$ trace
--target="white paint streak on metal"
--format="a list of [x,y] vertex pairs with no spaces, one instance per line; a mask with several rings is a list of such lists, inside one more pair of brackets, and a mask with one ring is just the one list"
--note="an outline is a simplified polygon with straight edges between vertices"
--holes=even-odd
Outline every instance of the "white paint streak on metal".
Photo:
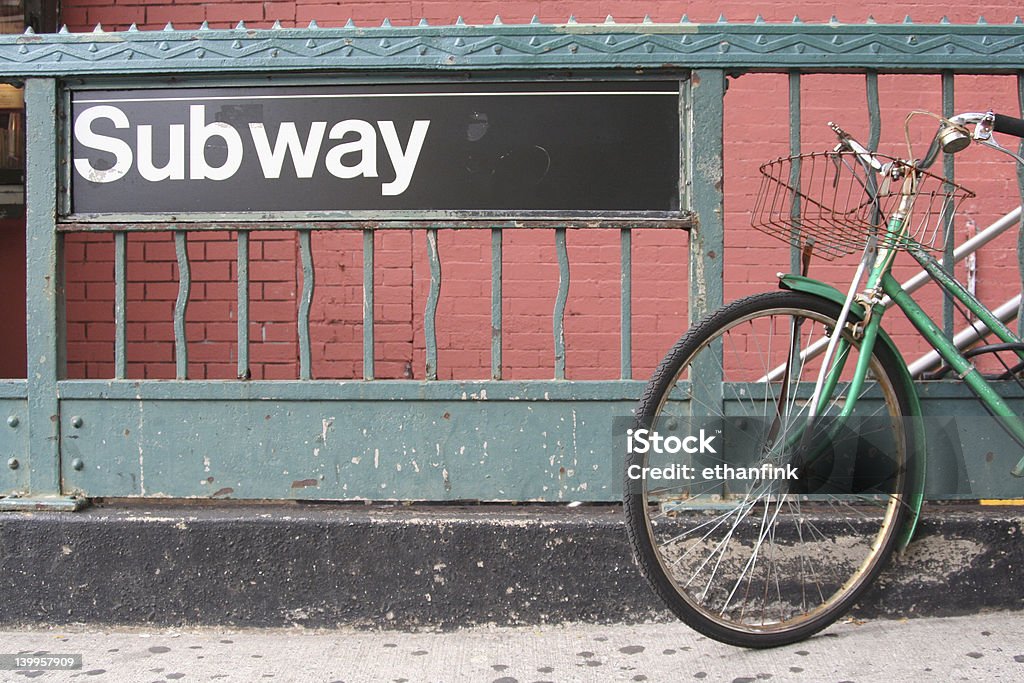
[[144,477],[144,458],[142,432],[144,424],[144,408],[145,402],[139,399],[139,420],[136,434],[138,439],[139,467],[139,473],[140,495],[146,495]]

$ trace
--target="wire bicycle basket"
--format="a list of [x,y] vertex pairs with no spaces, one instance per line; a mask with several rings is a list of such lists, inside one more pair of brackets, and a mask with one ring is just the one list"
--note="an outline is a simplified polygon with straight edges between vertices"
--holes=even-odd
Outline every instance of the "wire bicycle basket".
[[[829,151],[803,154],[776,159],[760,166],[762,179],[751,221],[754,228],[803,250],[809,245],[815,255],[827,260],[862,251],[871,235],[878,235],[880,247],[917,248],[941,251],[952,230],[954,216],[963,200],[976,196],[970,190],[895,158],[879,154],[872,155],[883,164],[882,172],[867,167],[853,151]],[[885,226],[901,206],[912,206],[904,220],[906,224],[897,237],[889,236]]]

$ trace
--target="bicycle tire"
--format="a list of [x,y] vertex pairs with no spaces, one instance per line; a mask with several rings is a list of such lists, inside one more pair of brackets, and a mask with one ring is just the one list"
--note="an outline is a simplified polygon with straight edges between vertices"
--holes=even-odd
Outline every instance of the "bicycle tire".
[[[648,583],[675,615],[704,635],[728,644],[753,648],[774,647],[803,640],[840,618],[873,582],[890,557],[906,517],[910,482],[908,460],[913,454],[913,428],[906,419],[911,406],[900,373],[900,360],[885,343],[875,343],[869,363],[869,377],[847,423],[832,417],[846,405],[849,381],[841,377],[831,402],[812,423],[803,421],[818,369],[812,360],[796,360],[777,382],[764,381],[780,359],[776,330],[796,331],[802,349],[818,335],[834,331],[840,305],[807,293],[780,291],[746,297],[711,314],[687,332],[660,363],[637,406],[634,430],[717,419],[726,434],[719,464],[790,464],[800,473],[797,480],[746,482],[713,479],[651,485],[646,477],[636,480],[637,469],[704,456],[627,453],[624,498],[628,535],[637,562]],[[720,415],[700,415],[700,364],[713,371],[704,395],[722,398],[704,407],[721,407]],[[843,372],[850,376],[861,345],[846,326],[843,337],[850,345]],[[767,342],[767,348],[737,353],[727,347],[738,342]],[[808,423],[814,431],[794,441]],[[781,360],[794,353],[786,342]]]

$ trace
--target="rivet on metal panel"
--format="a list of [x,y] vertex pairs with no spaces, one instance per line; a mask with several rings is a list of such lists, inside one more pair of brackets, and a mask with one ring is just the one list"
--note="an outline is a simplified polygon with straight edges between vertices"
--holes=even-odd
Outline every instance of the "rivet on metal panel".
[[20,465],[19,461],[15,458],[11,457],[7,462],[7,466],[13,470],[17,470]]
[[84,462],[79,458],[74,458],[71,463],[72,468],[77,471],[81,471],[84,467]]
[[14,415],[8,416],[7,423],[10,428],[15,428],[19,425],[20,421],[18,417]]
[[82,417],[78,416],[73,416],[71,419],[71,426],[77,429],[82,427],[84,423]]

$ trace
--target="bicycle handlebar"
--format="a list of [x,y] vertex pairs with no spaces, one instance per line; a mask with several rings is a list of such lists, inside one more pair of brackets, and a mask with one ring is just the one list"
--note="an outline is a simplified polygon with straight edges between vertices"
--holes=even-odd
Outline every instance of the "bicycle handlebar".
[[1024,119],[1001,114],[993,114],[994,119],[992,129],[997,132],[1003,133],[1021,138],[1024,138]]

